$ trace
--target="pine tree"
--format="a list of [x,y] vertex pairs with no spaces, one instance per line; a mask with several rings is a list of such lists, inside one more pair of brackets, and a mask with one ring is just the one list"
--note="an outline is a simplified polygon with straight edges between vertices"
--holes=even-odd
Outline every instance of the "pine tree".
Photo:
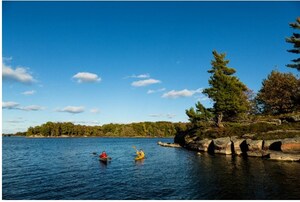
[[216,118],[216,122],[218,127],[223,127],[222,119],[228,120],[248,111],[250,106],[246,94],[248,89],[238,78],[232,75],[236,72],[234,68],[226,67],[230,60],[225,60],[225,54],[220,54],[216,52],[218,51],[213,51],[214,60],[211,61],[212,69],[207,72],[212,74],[209,81],[210,88],[204,89],[203,93],[205,94],[214,101],[213,107]]
[[[288,52],[299,54],[300,52],[300,34],[298,33],[293,33],[293,36],[286,38],[286,42],[294,44],[293,45],[293,49],[288,50]],[[290,60],[295,63],[293,64],[289,64],[285,66],[292,68],[296,68],[299,72],[300,70],[300,58],[296,58],[298,59]],[[294,23],[290,23],[290,27],[294,29],[300,29],[300,17],[298,17]]]
[[195,124],[202,121],[209,121],[213,116],[214,115],[199,102],[198,101],[195,105],[196,107],[196,111],[192,106],[190,109],[186,110],[186,113],[189,118],[189,121],[194,124]]

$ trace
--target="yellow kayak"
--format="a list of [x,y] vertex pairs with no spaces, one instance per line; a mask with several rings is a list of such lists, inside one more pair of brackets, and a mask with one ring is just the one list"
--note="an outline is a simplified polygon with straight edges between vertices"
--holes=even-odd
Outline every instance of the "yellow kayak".
[[136,162],[137,160],[141,160],[145,158],[145,156],[139,156],[135,157]]

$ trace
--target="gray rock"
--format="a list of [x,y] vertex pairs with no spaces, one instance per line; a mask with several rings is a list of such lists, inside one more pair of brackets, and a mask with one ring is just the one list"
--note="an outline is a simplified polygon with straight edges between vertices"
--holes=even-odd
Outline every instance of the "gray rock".
[[234,149],[234,153],[238,155],[241,155],[243,152],[241,148],[242,143],[247,140],[243,139],[241,139],[236,136],[234,136],[230,138],[232,142]]
[[300,137],[295,137],[297,138],[287,138],[282,140],[281,149],[282,152],[289,153],[300,153]]
[[193,142],[199,138],[197,136],[193,136],[187,135],[184,137],[185,144],[188,144]]
[[263,151],[247,151],[247,156],[254,157],[262,157],[263,155]]
[[245,134],[241,137],[245,138],[249,138],[251,139],[257,134]]
[[197,143],[198,151],[206,151],[207,153],[208,149],[208,148],[212,141],[211,139],[205,139],[195,142]]
[[277,152],[274,151],[270,152],[270,159],[273,160],[288,161],[300,161],[300,154],[291,154],[291,153],[289,154],[281,152]]
[[228,154],[226,155],[232,154],[231,147],[232,142],[231,141],[229,137],[226,137],[222,138],[218,138],[213,140],[214,147],[214,151],[215,153],[224,154]]
[[180,148],[181,146],[179,144],[175,143],[164,143],[160,141],[157,143],[157,144],[161,146],[167,147]]
[[255,140],[247,139],[246,142],[248,146],[248,150],[252,152],[256,151],[260,151],[261,152],[262,150],[263,140]]

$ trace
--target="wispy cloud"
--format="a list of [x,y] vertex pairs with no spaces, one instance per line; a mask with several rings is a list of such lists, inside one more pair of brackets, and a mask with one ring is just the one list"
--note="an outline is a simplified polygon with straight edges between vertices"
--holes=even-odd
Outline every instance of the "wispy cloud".
[[207,101],[211,99],[205,95],[202,94],[201,96],[199,95],[200,96],[195,96],[196,99],[197,97],[197,101]]
[[177,116],[174,114],[150,114],[147,116],[158,118],[156,117],[165,118],[171,119]]
[[91,83],[100,82],[101,80],[101,79],[97,74],[86,72],[80,72],[76,74],[71,78],[77,79],[77,82],[80,83]]
[[154,117],[161,117],[163,115],[161,114],[150,114],[147,116]]
[[173,99],[181,97],[190,97],[197,93],[202,93],[202,88],[201,88],[194,90],[190,90],[186,89],[178,91],[173,90],[163,94],[162,97],[165,98],[173,98]]
[[12,110],[13,109],[17,110],[30,111],[37,111],[45,109],[44,107],[37,105],[21,106],[19,106],[19,103],[13,102],[2,102],[2,108],[4,109],[8,109]]
[[17,109],[15,108],[19,106],[19,103],[14,102],[10,101],[9,101],[7,102],[2,102],[2,108],[5,109]]
[[135,87],[141,87],[150,85],[160,83],[162,82],[160,80],[152,79],[144,79],[146,80],[141,80],[132,82],[131,85]]
[[150,78],[150,74],[148,73],[144,74],[137,75],[133,74],[134,75],[124,77],[125,79],[128,78],[137,78],[141,79]]
[[92,113],[99,114],[100,112],[101,111],[97,108],[94,108],[89,111]]
[[36,93],[36,91],[32,90],[30,91],[26,91],[21,93],[21,94],[26,95],[32,95]]
[[15,69],[14,70],[11,66],[5,65],[7,64],[2,63],[2,68],[3,66],[2,73],[2,78],[5,80],[13,81],[22,83],[29,84],[36,82],[36,81],[33,77],[28,71],[27,73],[27,68],[22,67],[18,67]]
[[73,123],[76,124],[91,125],[100,125],[100,121],[68,121]]
[[5,62],[9,62],[13,59],[10,55],[10,57],[2,57],[2,60]]
[[165,88],[161,88],[156,90],[151,90],[151,89],[147,91],[147,94],[151,94],[164,91],[167,89]]
[[46,109],[45,108],[41,106],[35,105],[28,105],[30,106],[20,107],[16,108],[22,110],[27,111],[38,111]]
[[75,114],[84,112],[84,107],[82,106],[66,106],[65,108],[56,110],[58,112],[65,112]]
[[23,123],[25,121],[19,120],[8,120],[4,122],[8,123]]

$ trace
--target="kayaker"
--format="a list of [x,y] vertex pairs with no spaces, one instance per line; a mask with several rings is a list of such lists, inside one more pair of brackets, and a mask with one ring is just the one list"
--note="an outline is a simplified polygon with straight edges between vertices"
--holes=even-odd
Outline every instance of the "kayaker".
[[141,148],[140,151],[137,151],[137,156],[142,158],[146,155],[145,154]]
[[98,156],[101,158],[107,158],[107,155],[105,151],[104,151]]

